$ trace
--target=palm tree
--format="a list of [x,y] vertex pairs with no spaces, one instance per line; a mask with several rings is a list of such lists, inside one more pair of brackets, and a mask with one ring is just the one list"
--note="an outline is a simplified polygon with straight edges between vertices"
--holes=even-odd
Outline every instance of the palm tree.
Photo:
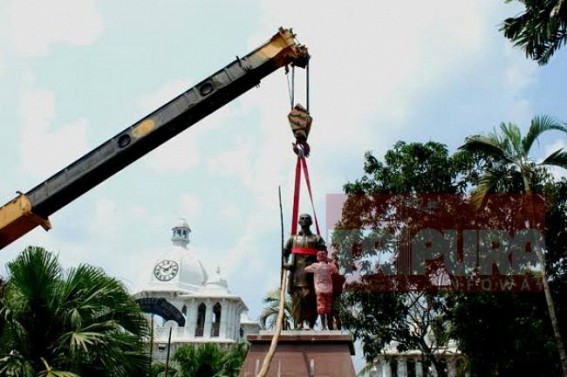
[[247,354],[249,348],[247,343],[237,343],[229,348],[224,354],[221,360],[221,369],[218,374],[219,377],[235,377],[239,376],[240,370],[243,364]]
[[[239,373],[248,351],[248,345],[245,343],[238,343],[231,346],[226,350],[223,351],[219,346],[213,343],[206,343],[201,345],[185,345],[178,348],[173,358],[175,362],[174,366],[169,365],[168,370],[167,377],[198,377],[202,376],[221,377],[238,377]],[[165,364],[158,362],[152,364],[150,373],[150,377],[165,377]]]
[[39,247],[29,247],[15,260],[8,264],[9,275],[0,307],[0,321],[5,325],[0,327],[0,376],[13,370],[16,376],[38,375],[51,376],[70,376],[74,374],[82,376],[121,376],[146,375],[150,361],[142,340],[149,334],[147,323],[136,303],[131,299],[127,290],[121,282],[106,275],[101,269],[87,265],[81,265],[65,274],[56,256]]
[[[280,298],[281,292],[279,288],[268,292],[262,301],[267,305],[262,311],[259,317],[260,326],[264,329],[274,329],[275,327],[279,311],[280,303]],[[284,306],[283,329],[287,330],[292,328],[293,319],[291,307],[291,300],[288,296]]]
[[223,353],[217,345],[212,343],[206,343],[197,346],[187,345],[181,346],[176,352],[173,359],[179,366],[180,376],[184,377],[215,376],[220,370]]
[[[567,152],[561,149],[552,153],[539,163],[534,162],[530,157],[530,152],[533,145],[544,132],[555,130],[567,133],[567,128],[564,123],[560,122],[549,116],[537,116],[532,119],[527,135],[523,136],[517,125],[511,124],[501,124],[500,133],[494,132],[486,136],[476,135],[466,138],[465,144],[459,148],[473,153],[478,153],[494,165],[486,169],[472,195],[472,203],[478,207],[482,206],[487,193],[494,192],[498,184],[515,176],[519,176],[524,193],[531,194],[538,177],[539,168],[546,166],[555,166],[567,169]],[[541,250],[537,252],[541,267],[542,283],[549,315],[552,326],[564,376],[567,376],[567,355],[562,340],[554,303],[549,286],[546,271],[545,252]]]
[[526,56],[537,61],[541,65],[545,65],[556,51],[567,42],[567,7],[564,0],[518,0],[525,5],[525,12],[515,17],[511,17],[506,19],[500,29],[504,33],[505,37],[511,40],[516,46],[520,46],[525,50]]
[[167,366],[167,376],[165,375],[166,371],[166,366],[164,363],[158,362],[153,362],[150,368],[150,370],[149,377],[180,377],[181,373],[177,370],[177,368],[170,365]]

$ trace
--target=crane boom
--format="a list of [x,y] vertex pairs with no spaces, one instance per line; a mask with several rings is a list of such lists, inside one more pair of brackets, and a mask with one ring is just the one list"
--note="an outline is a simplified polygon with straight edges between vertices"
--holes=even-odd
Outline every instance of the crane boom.
[[237,59],[105,142],[27,192],[20,194],[0,208],[0,249],[19,238],[39,225],[48,231],[51,227],[48,217],[55,212],[149,152],[260,83],[262,79],[281,67],[292,65],[305,68],[309,59],[307,48],[297,42],[291,29],[281,29],[268,41],[245,56]]

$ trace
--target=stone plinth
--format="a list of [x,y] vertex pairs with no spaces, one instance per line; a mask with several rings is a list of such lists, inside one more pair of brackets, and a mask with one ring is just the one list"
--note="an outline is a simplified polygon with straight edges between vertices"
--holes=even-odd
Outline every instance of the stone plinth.
[[[351,334],[340,331],[282,331],[275,354],[271,362],[267,376],[272,377],[352,377],[356,376],[351,357],[354,353],[353,339]],[[255,377],[261,369],[263,361],[269,349],[273,336],[273,332],[262,331],[257,335],[250,335],[246,338],[250,344],[250,348],[240,372],[240,377]]]

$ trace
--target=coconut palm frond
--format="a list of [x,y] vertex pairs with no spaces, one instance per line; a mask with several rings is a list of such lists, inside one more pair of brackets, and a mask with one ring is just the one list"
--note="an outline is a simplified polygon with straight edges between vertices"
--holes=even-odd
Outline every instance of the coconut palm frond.
[[505,153],[499,140],[495,137],[486,136],[482,135],[475,135],[466,138],[464,144],[458,148],[461,150],[464,150],[473,153],[477,153],[481,155],[487,156],[499,161],[504,161],[510,163],[509,156]]
[[481,176],[478,183],[476,188],[473,192],[471,196],[471,203],[475,209],[480,209],[484,203],[486,195],[494,191],[494,189],[498,183],[501,178],[499,175],[489,171]]
[[522,141],[523,149],[526,154],[530,152],[534,142],[545,132],[553,130],[559,131],[567,133],[567,128],[564,123],[550,116],[545,115],[541,115],[533,118],[529,129],[526,135]]
[[561,167],[562,168],[567,169],[567,152],[562,149],[560,149],[547,156],[541,163],[541,165],[545,165]]

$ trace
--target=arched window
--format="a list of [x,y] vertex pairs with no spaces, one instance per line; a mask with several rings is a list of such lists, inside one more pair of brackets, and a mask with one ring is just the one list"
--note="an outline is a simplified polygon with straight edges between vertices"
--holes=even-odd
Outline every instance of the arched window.
[[195,330],[195,337],[202,337],[204,332],[204,328],[206,312],[206,306],[203,302],[198,306],[197,311],[197,326]]
[[220,327],[221,313],[222,309],[221,305],[217,302],[213,307],[213,321],[211,331],[211,337],[219,337]]
[[395,359],[390,361],[390,375],[393,377],[398,377],[398,361]]
[[417,377],[416,364],[417,363],[413,360],[408,360],[406,363],[406,373],[407,377]]

